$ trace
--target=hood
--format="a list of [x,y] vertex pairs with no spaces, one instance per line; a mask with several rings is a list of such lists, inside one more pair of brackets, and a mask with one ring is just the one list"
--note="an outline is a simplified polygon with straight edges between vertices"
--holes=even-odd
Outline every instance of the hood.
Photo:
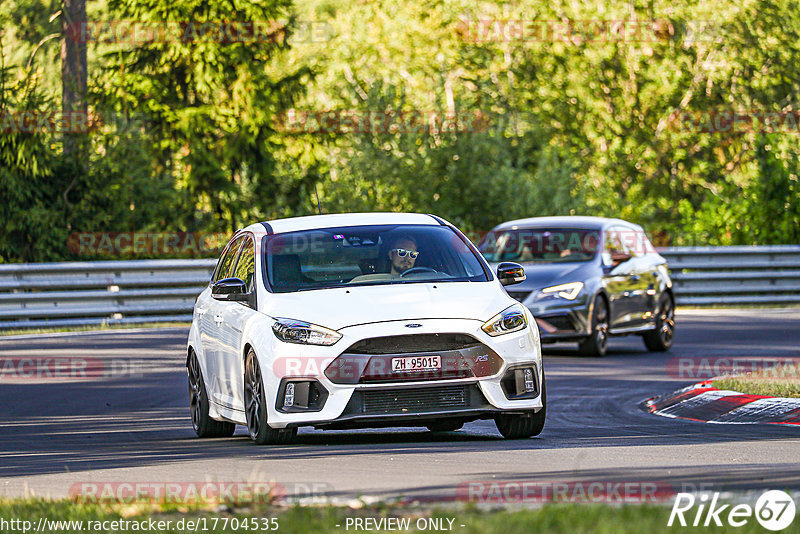
[[[548,263],[519,263],[525,268],[526,279],[524,282],[509,287],[510,291],[529,290],[534,290],[562,283],[570,282],[587,278],[588,269],[590,269],[593,262],[577,262],[573,263],[562,263],[558,264]],[[497,264],[492,263],[492,270],[496,272]]]
[[516,302],[507,295],[495,280],[490,282],[417,283],[371,286],[357,286],[268,295],[263,312],[272,317],[284,317],[305,321],[336,330],[353,325],[389,321],[431,319],[471,319],[483,322]]

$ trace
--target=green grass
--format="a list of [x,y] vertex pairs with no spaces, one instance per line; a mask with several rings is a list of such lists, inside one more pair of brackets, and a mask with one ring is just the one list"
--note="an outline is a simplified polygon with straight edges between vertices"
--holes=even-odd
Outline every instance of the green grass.
[[31,334],[42,334],[68,332],[86,332],[125,329],[152,328],[181,327],[189,328],[190,323],[186,322],[159,322],[157,323],[119,324],[104,324],[80,326],[71,326],[42,328],[20,329],[0,329],[0,336]]
[[734,377],[732,378],[726,378],[713,381],[713,386],[719,389],[731,390],[740,392],[746,394],[790,398],[800,398],[800,381],[796,380],[792,381],[782,381],[770,382],[763,379],[741,378]]
[[[667,505],[633,505],[617,506],[594,504],[547,504],[537,509],[529,509],[480,511],[473,505],[456,504],[446,508],[440,507],[385,505],[366,506],[359,508],[298,506],[287,508],[265,504],[252,508],[224,508],[203,509],[196,507],[162,507],[151,504],[80,504],[65,500],[55,501],[36,499],[0,500],[0,518],[27,520],[36,525],[41,517],[53,520],[111,521],[123,518],[129,521],[170,520],[173,524],[160,532],[187,532],[177,528],[178,521],[205,519],[209,532],[252,532],[252,529],[232,529],[231,519],[277,518],[280,532],[303,534],[321,534],[329,532],[356,532],[352,525],[346,529],[348,519],[397,517],[411,519],[410,533],[417,531],[414,526],[419,519],[430,519],[453,519],[452,532],[463,534],[518,534],[537,533],[600,534],[678,532],[696,531],[720,533],[765,532],[752,517],[744,529],[729,527],[666,527],[671,508]],[[784,533],[800,533],[800,521],[795,521]],[[92,531],[96,533],[125,531],[99,528]],[[56,530],[52,532],[75,532],[67,529]],[[217,528],[212,530],[214,518],[217,518]],[[222,528],[225,517],[229,520],[226,528]],[[385,530],[370,530],[370,532],[385,532]],[[5,532],[22,532],[9,529]]]
[[779,365],[770,369],[717,379],[711,384],[716,388],[736,391],[747,394],[794,398],[800,398],[800,368],[794,365]]

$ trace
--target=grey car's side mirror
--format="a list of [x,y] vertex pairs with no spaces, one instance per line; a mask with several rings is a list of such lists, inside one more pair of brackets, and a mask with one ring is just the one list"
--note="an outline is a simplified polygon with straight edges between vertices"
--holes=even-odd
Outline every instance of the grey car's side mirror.
[[498,265],[497,270],[497,276],[501,284],[505,286],[516,284],[525,281],[526,277],[524,269],[521,265],[511,262],[503,262]]
[[632,255],[626,252],[616,251],[611,253],[611,259],[614,265],[617,265],[629,261],[632,257]]
[[246,283],[242,280],[236,277],[221,279],[212,285],[212,298],[223,301],[249,301],[249,296]]

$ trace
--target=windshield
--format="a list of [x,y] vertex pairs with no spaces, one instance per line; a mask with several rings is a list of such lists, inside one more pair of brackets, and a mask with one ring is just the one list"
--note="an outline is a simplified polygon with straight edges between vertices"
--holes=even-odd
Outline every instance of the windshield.
[[506,261],[536,263],[552,263],[583,262],[592,260],[598,251],[600,240],[600,231],[592,229],[566,229],[535,228],[492,231],[480,243],[479,250],[489,262],[499,262]]
[[479,258],[451,228],[444,226],[388,225],[384,226],[361,226],[310,230],[273,235],[265,238],[264,255],[265,276],[270,291],[280,293],[338,287],[426,282],[489,281]]

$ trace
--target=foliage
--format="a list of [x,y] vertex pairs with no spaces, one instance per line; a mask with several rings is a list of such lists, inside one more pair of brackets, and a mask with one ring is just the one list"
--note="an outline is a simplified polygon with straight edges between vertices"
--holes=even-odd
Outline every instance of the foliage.
[[153,1],[144,3],[134,0],[109,0],[109,10],[122,20],[190,23],[181,39],[136,43],[131,47],[122,46],[104,56],[106,64],[93,97],[98,103],[111,104],[114,109],[143,114],[150,118],[156,173],[164,172],[171,176],[178,192],[171,222],[181,228],[232,231],[254,218],[305,209],[307,203],[298,194],[308,178],[298,169],[283,169],[276,154],[282,145],[273,133],[272,118],[295,101],[310,73],[305,67],[289,70],[274,68],[273,59],[285,46],[283,34],[291,31],[291,22],[273,31],[267,38],[229,42],[195,33],[203,23],[276,21],[288,15],[289,1],[255,2],[238,1],[209,3],[201,0]]
[[[800,88],[800,11],[795,0],[552,3],[530,0],[512,4],[466,0],[389,0],[379,3],[326,0],[278,0],[207,2],[200,0],[88,0],[90,20],[185,24],[184,29],[225,21],[269,22],[270,31],[258,40],[230,41],[201,37],[147,41],[90,43],[90,109],[106,123],[91,133],[91,154],[86,173],[61,156],[59,134],[0,133],[0,189],[3,195],[0,261],[38,261],[75,258],[64,246],[73,231],[165,231],[230,232],[254,220],[316,213],[318,193],[323,212],[395,210],[433,212],[476,234],[508,219],[555,214],[586,214],[622,217],[644,225],[658,244],[688,245],[800,243],[799,127],[764,125],[766,113],[798,119],[795,96]],[[13,0],[0,6],[3,46],[2,110],[57,110],[60,93],[57,41],[41,41],[59,30],[58,1]],[[417,113],[435,122],[412,130],[380,127],[362,130],[286,128],[293,109],[300,115],[331,111],[362,117]],[[718,117],[728,111],[753,117],[748,128],[718,128]],[[469,127],[441,127],[450,117],[481,117]],[[509,30],[515,23],[525,30],[521,37]]]
[[63,236],[63,232],[52,232],[51,228],[63,228],[60,212],[63,208],[64,179],[57,175],[58,161],[53,149],[36,134],[15,131],[8,123],[10,114],[17,110],[46,109],[51,104],[39,90],[34,76],[17,82],[13,81],[15,74],[11,68],[0,64],[0,115],[3,119],[3,132],[0,136],[0,196],[3,200],[0,206],[0,262],[53,259],[53,248],[58,246],[59,233]]

